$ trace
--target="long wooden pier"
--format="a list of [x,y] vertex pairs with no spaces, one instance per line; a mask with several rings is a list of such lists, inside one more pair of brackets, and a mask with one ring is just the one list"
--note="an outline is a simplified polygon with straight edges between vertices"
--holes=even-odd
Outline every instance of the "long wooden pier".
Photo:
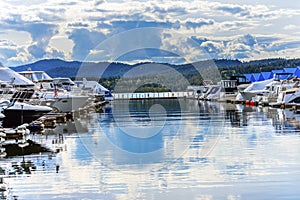
[[133,100],[152,99],[169,99],[180,98],[184,98],[188,97],[188,92],[152,92],[148,93],[115,93],[113,94],[114,98],[114,100],[126,100],[130,99]]

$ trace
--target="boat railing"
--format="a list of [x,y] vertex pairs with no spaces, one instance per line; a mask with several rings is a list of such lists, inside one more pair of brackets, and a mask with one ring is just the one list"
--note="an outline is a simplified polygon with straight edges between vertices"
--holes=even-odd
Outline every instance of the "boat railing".
[[237,86],[237,80],[221,80],[221,86],[224,88],[236,88]]
[[13,92],[12,88],[1,88],[0,93],[0,98],[3,99],[10,99],[13,94],[14,94],[14,90]]
[[12,103],[19,102],[29,101],[34,93],[34,90],[32,89],[26,89],[24,90],[16,91],[12,96],[10,99],[11,104]]

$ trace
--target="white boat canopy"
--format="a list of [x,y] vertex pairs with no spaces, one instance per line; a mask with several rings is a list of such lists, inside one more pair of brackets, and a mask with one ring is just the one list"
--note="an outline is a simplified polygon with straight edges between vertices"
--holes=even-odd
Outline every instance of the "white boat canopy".
[[30,87],[34,86],[34,83],[31,81],[27,79],[23,76],[21,75],[9,68],[4,66],[0,63],[0,80],[9,84],[11,84],[17,86],[26,87]]
[[78,87],[80,86],[84,89],[92,89],[98,92],[99,93],[105,92],[109,92],[109,90],[97,82],[95,81],[88,81],[84,78],[83,77],[83,81],[75,81],[75,85],[76,83]]
[[73,85],[72,86],[76,84],[69,78],[64,78],[58,77],[60,78],[53,78],[53,82],[57,84],[69,85]]
[[42,82],[52,82],[53,80],[48,74],[43,71],[33,71],[29,70],[27,71],[17,72],[22,75],[28,79],[35,83]]

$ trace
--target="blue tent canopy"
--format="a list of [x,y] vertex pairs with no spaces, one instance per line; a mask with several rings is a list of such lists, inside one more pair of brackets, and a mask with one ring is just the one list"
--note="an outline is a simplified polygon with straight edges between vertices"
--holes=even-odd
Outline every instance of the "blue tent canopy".
[[262,81],[258,78],[260,78],[260,73],[253,73],[251,76],[250,81],[253,82]]
[[[245,74],[243,75],[247,78],[246,79],[250,81],[252,74]],[[299,75],[300,73],[300,72],[299,70]],[[298,69],[300,70],[300,68]]]
[[295,74],[295,73],[297,69],[298,68],[284,68],[283,71],[284,72],[292,73]]
[[260,79],[265,80],[272,79],[273,77],[273,73],[271,72],[261,72],[260,77]]
[[278,73],[282,73],[284,71],[282,70],[272,70],[273,75],[274,74]]
[[293,74],[297,77],[300,78],[300,67],[299,65],[296,69],[295,73]]

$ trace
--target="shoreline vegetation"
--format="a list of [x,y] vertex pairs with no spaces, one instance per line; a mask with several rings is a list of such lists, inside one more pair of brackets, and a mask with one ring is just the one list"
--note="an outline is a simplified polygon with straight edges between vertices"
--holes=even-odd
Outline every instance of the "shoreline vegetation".
[[[65,61],[58,59],[41,60],[30,64],[20,66],[10,67],[16,71],[24,71],[28,69],[44,71],[53,77],[71,77],[73,80],[85,78],[96,81],[113,92],[158,92],[181,91],[185,91],[188,85],[201,85],[203,81],[209,79],[216,82],[222,79],[228,79],[233,75],[237,75],[249,73],[256,73],[280,69],[287,68],[291,68],[300,66],[300,59],[293,59],[276,58],[272,59],[266,59],[243,62],[239,60],[221,59],[201,61],[193,63],[180,65],[161,63],[139,63],[132,65],[114,62],[112,63],[105,62],[91,63],[92,62]],[[129,72],[134,71],[134,73]]]

